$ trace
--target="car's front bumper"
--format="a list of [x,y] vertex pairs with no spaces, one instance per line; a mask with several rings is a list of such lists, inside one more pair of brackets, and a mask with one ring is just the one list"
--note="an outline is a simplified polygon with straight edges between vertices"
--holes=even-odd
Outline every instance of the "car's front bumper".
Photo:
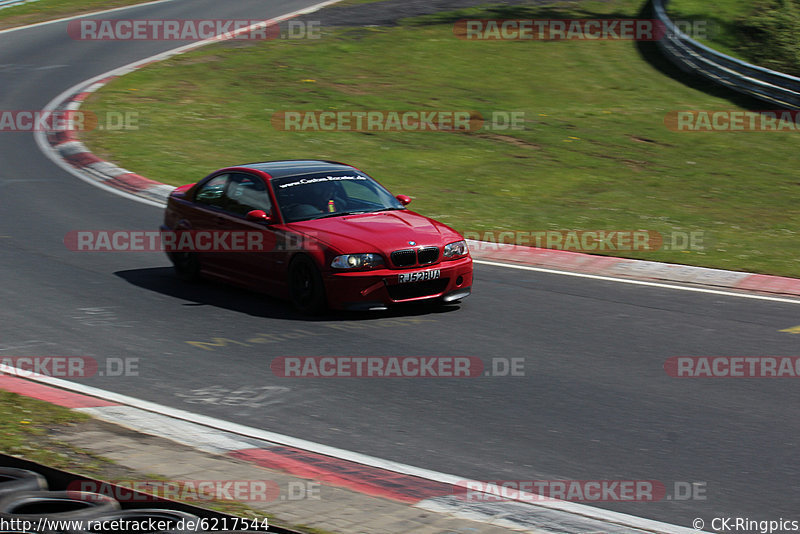
[[[469,295],[471,290],[473,274],[472,260],[469,256],[455,260],[445,261],[432,265],[399,270],[388,269],[354,272],[330,272],[323,275],[328,303],[331,308],[338,309],[365,310],[385,308],[393,304],[399,303],[440,299],[445,302],[454,302]],[[438,278],[422,281],[400,283],[400,274],[440,270]]]

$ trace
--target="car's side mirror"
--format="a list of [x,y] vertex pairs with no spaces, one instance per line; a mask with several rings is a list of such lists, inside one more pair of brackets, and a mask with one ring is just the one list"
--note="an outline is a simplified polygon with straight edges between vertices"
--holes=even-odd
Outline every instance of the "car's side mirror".
[[247,221],[256,222],[268,223],[272,221],[272,219],[269,214],[262,210],[255,210],[248,212],[245,217]]
[[403,206],[410,204],[412,200],[409,196],[405,195],[397,195],[396,198]]

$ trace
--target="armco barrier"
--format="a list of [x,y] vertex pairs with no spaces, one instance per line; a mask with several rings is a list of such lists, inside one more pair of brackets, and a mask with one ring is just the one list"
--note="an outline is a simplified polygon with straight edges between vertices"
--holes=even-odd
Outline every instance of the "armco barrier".
[[747,63],[716,51],[692,39],[677,28],[667,15],[665,10],[668,0],[652,0],[654,16],[665,26],[666,35],[657,43],[661,50],[671,61],[684,71],[697,74],[737,91],[782,107],[800,109],[800,78]]

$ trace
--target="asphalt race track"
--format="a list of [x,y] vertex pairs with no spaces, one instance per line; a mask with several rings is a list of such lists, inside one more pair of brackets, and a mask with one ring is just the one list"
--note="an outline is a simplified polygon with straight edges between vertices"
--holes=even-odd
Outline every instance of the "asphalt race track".
[[[0,133],[0,357],[41,355],[90,356],[102,362],[109,358],[138,358],[138,376],[97,376],[79,380],[89,385],[178,408],[411,465],[479,480],[659,480],[671,494],[674,482],[705,482],[705,500],[599,504],[609,509],[689,527],[694,517],[737,516],[760,520],[797,519],[796,497],[800,472],[797,455],[800,426],[800,390],[793,379],[678,379],[667,376],[662,364],[671,356],[797,356],[798,336],[779,331],[800,324],[800,304],[770,302],[477,265],[474,294],[459,307],[434,312],[425,308],[403,309],[390,314],[334,315],[313,320],[296,315],[285,303],[213,283],[191,285],[176,280],[165,256],[157,253],[80,253],[68,251],[62,241],[68,231],[104,229],[155,230],[161,222],[162,210],[110,194],[75,178],[43,156],[30,133]],[[0,110],[39,110],[67,88],[112,69],[183,44],[174,42],[83,42],[70,39],[64,22],[0,34]],[[525,376],[464,379],[293,379],[276,377],[270,370],[271,359],[281,356],[478,356],[491,368],[492,358],[525,358]],[[114,13],[102,18],[178,19],[183,18],[269,18],[311,5],[316,1],[176,0]]]

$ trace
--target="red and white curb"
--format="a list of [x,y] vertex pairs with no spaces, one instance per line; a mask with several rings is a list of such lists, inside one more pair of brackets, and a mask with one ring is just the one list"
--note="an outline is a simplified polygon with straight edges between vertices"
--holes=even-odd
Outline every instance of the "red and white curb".
[[[531,270],[543,272],[657,287],[795,304],[800,304],[800,300],[792,297],[800,297],[800,279],[650,261],[539,248],[517,245],[467,240],[472,255],[478,263]],[[670,285],[654,281],[693,284],[685,286]]]
[[[79,141],[75,129],[47,133],[47,140],[61,159],[100,183],[141,197],[163,205],[174,187],[146,178],[99,158],[89,151],[87,147]],[[77,111],[89,95],[120,76],[116,75],[105,78],[90,85],[58,105],[56,109],[60,111]]]
[[[466,503],[453,494],[453,487],[461,487],[466,478],[422,469],[204,416],[53,378],[24,379],[0,374],[0,388],[90,414],[97,418],[213,453],[223,454],[259,465],[372,495],[404,502],[423,509],[537,534],[546,531],[585,533],[594,532],[688,534],[695,530],[564,501],[485,503]],[[698,283],[730,279],[736,284],[723,287],[780,292],[800,295],[800,284],[798,280],[679,266],[514,246],[499,246],[489,251],[486,244],[472,242],[471,247],[479,262],[506,266],[510,264],[539,265],[560,269],[629,276],[641,276]],[[77,138],[74,132],[36,133],[37,142],[44,153],[60,166],[81,179],[117,194],[155,206],[163,206],[172,187],[144,177],[96,157]],[[45,107],[45,111],[77,110],[89,95],[112,80],[149,64],[219,41],[211,39],[182,47],[130,64],[77,85],[61,94]],[[273,24],[338,2],[331,0],[267,21]],[[14,369],[0,367],[0,372],[15,373]],[[705,282],[685,279],[702,276]]]
[[436,472],[241,425],[46,376],[15,377],[16,369],[0,364],[0,382],[0,389],[31,397],[88,414],[97,419],[163,438],[211,453],[224,455],[270,469],[373,496],[401,502],[424,510],[528,533],[560,532],[566,534],[614,533],[621,534],[691,534],[696,530],[565,501],[539,499],[519,491],[520,502],[467,502],[462,495],[466,478]]
[[[630,279],[657,280],[800,297],[800,279],[739,272],[556,250],[469,240],[471,253],[478,263],[495,264],[504,267],[511,265],[536,266],[542,271],[552,270],[558,274],[585,273],[615,281]],[[147,178],[98,158],[79,140],[75,131],[36,132],[36,140],[41,150],[58,165],[82,180],[125,197],[162,208],[174,187]],[[77,85],[58,96],[45,107],[45,111],[77,111],[89,95],[119,77],[156,62],[223,40],[219,38],[211,38],[174,49],[124,66]],[[319,10],[341,0],[329,0],[316,5],[265,21],[268,24],[277,24],[288,19]],[[729,293],[733,296],[765,297],[743,293]],[[232,33],[229,38],[250,30],[252,26]],[[798,303],[791,299],[765,298],[776,301]],[[681,286],[663,286],[673,289],[693,289]]]
[[[800,279],[656,262],[516,245],[468,240],[472,255],[479,263],[496,264],[505,267],[512,265],[538,266],[542,270],[553,269],[557,274],[588,273],[620,282],[620,277],[633,279],[656,280],[791,296],[800,296]],[[69,165],[71,171],[77,171],[82,179],[122,195],[160,207],[165,205],[167,197],[174,187],[144,177],[99,158],[77,139],[76,131],[47,132],[45,139],[49,145],[45,153],[56,155],[59,163]],[[119,76],[152,63],[152,58],[121,69],[115,74],[103,77],[75,91],[65,98],[55,99],[52,109],[77,111],[88,96]],[[785,302],[795,302],[788,299],[770,299]],[[685,287],[667,286],[676,289],[690,289]],[[734,296],[747,296],[741,293],[730,293]]]
[[[622,258],[509,244],[467,240],[474,259],[484,263],[496,262],[504,266],[516,264],[555,269],[561,275],[565,271],[610,277],[618,281],[620,277],[668,281],[706,286],[793,296],[800,296],[800,279],[640,260]],[[46,139],[61,159],[96,182],[115,189],[122,194],[132,194],[150,203],[163,207],[173,187],[144,177],[103,160],[91,153],[85,145],[78,140],[74,131],[50,132]],[[74,94],[56,108],[60,110],[76,111],[88,96],[122,74],[117,74],[93,83],[78,93]],[[148,61],[132,68],[139,68],[152,62]]]
[[[35,136],[38,146],[55,163],[80,179],[106,190],[134,200],[155,206],[163,207],[169,194],[175,187],[149,179],[105,161],[91,153],[77,138],[77,132],[73,130],[56,132],[36,132]],[[59,95],[44,107],[44,111],[77,111],[88,96],[114,79],[156,62],[212,44],[234,39],[238,36],[264,25],[276,25],[283,21],[319,10],[341,0],[327,0],[306,8],[260,22],[228,33],[185,45],[132,63],[108,72],[76,85]],[[139,6],[126,6],[127,10]]]

